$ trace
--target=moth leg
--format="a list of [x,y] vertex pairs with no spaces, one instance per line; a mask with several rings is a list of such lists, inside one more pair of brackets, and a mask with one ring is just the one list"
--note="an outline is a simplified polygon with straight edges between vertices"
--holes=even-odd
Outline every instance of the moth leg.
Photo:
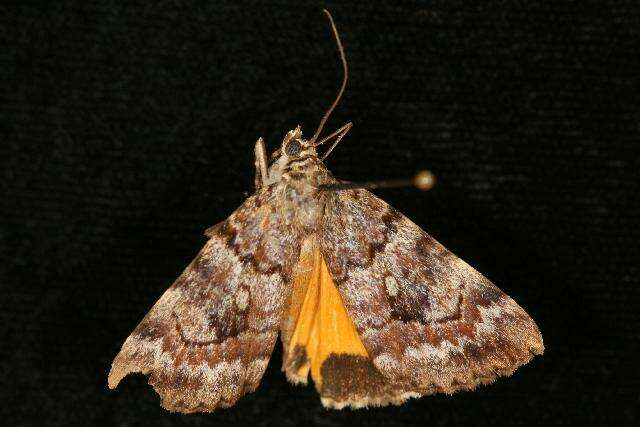
[[261,136],[256,142],[254,150],[255,156],[255,169],[256,167],[255,184],[256,190],[259,190],[264,184],[267,178],[267,170],[268,166],[265,145],[264,141]]
[[321,160],[325,160],[341,140],[348,132],[354,124],[352,122],[348,122],[337,130],[331,134],[324,138],[316,144],[316,146],[320,145],[329,140],[335,137],[336,139],[329,149],[326,151]]

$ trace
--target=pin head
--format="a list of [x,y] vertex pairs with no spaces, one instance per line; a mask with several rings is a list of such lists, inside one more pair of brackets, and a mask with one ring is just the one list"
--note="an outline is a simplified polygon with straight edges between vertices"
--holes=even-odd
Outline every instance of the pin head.
[[430,190],[435,184],[436,179],[433,173],[427,170],[423,170],[417,174],[414,178],[414,182],[413,183],[416,188],[420,190],[425,191]]

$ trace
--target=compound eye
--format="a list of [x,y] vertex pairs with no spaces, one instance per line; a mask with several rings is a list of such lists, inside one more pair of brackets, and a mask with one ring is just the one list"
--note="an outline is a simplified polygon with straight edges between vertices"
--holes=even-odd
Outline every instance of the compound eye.
[[297,140],[292,140],[287,143],[287,144],[285,148],[285,152],[287,156],[292,157],[298,156],[302,150],[303,147],[302,147],[301,143]]

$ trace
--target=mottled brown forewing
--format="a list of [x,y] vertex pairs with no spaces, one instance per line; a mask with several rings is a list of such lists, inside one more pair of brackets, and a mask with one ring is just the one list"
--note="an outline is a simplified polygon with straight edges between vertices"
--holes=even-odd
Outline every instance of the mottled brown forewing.
[[508,375],[544,349],[541,335],[535,323],[520,306],[474,269],[450,252],[403,215],[369,192],[362,189],[334,192],[326,196],[326,204],[318,239],[321,245],[321,250],[349,314],[354,322],[376,370],[384,376],[389,387],[371,388],[370,401],[376,404],[397,403],[409,397],[440,392],[451,393],[458,390],[472,389],[479,384],[491,382],[499,375]]
[[108,384],[113,389],[127,373],[138,372],[150,375],[149,382],[161,396],[163,406],[170,411],[191,412],[211,411],[215,408],[233,405],[243,394],[255,390],[263,374],[279,331],[284,304],[290,292],[289,285],[294,264],[298,258],[300,238],[282,215],[277,203],[278,185],[273,185],[248,199],[224,222],[208,230],[209,240],[194,260],[154,306],[128,338],[113,362]]

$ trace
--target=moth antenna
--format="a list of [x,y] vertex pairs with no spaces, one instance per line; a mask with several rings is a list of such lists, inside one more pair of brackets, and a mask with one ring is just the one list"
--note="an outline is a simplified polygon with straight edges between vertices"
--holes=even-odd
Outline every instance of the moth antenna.
[[365,189],[388,188],[410,187],[412,186],[422,191],[430,190],[435,185],[436,179],[432,172],[424,170],[417,173],[413,178],[409,179],[386,180],[361,182],[359,183],[345,182],[320,185],[320,191],[337,191],[353,189]]
[[327,16],[337,44],[343,68],[343,79],[342,84],[337,96],[332,104],[323,117],[315,133],[310,141],[313,146],[323,129],[324,125],[339,102],[346,87],[348,76],[348,67],[344,50],[339,34],[329,10],[323,9],[323,11]]

